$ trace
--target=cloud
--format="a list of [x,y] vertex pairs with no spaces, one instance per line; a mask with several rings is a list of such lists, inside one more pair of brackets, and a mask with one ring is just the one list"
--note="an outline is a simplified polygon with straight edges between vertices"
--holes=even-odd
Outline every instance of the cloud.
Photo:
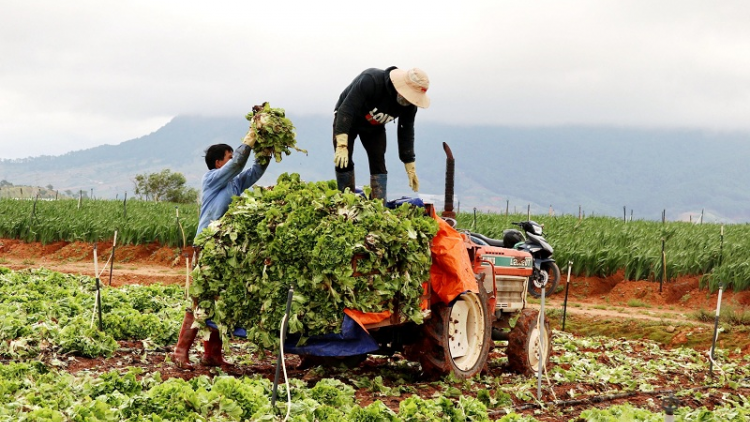
[[83,0],[72,2],[33,0],[9,4],[0,18],[0,114],[1,159],[61,152],[131,139],[153,131],[178,114],[244,115],[251,106],[265,100],[299,114],[329,114],[338,94],[357,73],[368,67],[421,67],[430,74],[432,106],[420,114],[419,119],[461,124],[532,125],[573,124],[703,128],[721,130],[750,130],[750,59],[744,52],[750,50],[750,4],[737,0],[714,4],[697,1],[622,2],[617,1],[521,2],[467,0],[461,3],[383,1],[376,3],[329,2],[143,1],[122,2]]

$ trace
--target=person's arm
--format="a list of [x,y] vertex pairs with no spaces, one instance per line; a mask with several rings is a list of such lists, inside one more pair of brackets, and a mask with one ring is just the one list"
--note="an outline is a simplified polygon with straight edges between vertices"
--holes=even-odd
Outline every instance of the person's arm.
[[217,169],[207,174],[204,180],[204,188],[206,187],[215,188],[228,185],[237,176],[241,173],[247,162],[252,148],[243,143],[233,152],[233,158],[219,169]]
[[414,142],[414,123],[417,110],[417,106],[410,106],[410,110],[407,111],[398,118],[398,126],[397,133],[399,156],[400,160],[404,163],[410,163],[415,161]]
[[264,165],[259,164],[256,158],[252,167],[241,172],[233,181],[233,189],[235,195],[239,195],[245,190],[251,187],[262,177],[268,166],[268,162]]

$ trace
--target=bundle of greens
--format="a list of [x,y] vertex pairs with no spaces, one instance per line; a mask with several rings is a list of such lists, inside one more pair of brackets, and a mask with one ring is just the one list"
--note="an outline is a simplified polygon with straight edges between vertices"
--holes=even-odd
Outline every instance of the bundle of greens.
[[287,155],[291,154],[290,148],[294,148],[296,151],[307,153],[307,151],[296,147],[295,129],[292,123],[285,115],[285,110],[281,108],[271,108],[267,101],[262,105],[253,107],[252,111],[246,115],[246,119],[251,122],[251,129],[256,133],[256,141],[253,147],[254,154],[259,163],[265,165],[274,157],[276,162],[281,162],[283,153]]
[[398,305],[398,312],[414,322],[421,323],[420,298],[423,292],[422,284],[428,280],[431,262],[430,243],[437,231],[437,223],[420,208],[405,204],[395,209],[387,209],[380,200],[369,200],[359,195],[337,191],[335,181],[307,183],[301,181],[299,175],[284,173],[272,188],[256,187],[235,198],[226,214],[201,232],[195,243],[203,248],[193,275],[191,293],[199,302],[197,316],[199,321],[209,318],[221,326],[222,331],[245,326],[249,340],[264,348],[277,347],[280,322],[284,314],[289,288],[294,289],[288,332],[301,334],[301,344],[309,336],[340,332],[344,308],[368,312],[392,311]]

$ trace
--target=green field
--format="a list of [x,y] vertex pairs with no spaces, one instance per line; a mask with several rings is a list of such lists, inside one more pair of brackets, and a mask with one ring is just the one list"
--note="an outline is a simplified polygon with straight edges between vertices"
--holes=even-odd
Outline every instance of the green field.
[[190,246],[197,230],[198,220],[198,209],[196,204],[180,204],[134,200],[109,200],[71,199],[44,201],[9,199],[0,199],[0,237],[42,242],[46,244],[57,241],[79,241],[92,242],[113,239],[116,230],[119,244],[146,244],[154,242],[169,246],[180,247],[185,242]]
[[[282,378],[274,407],[270,378],[254,372],[231,376],[221,371],[187,377],[162,378],[170,365],[162,346],[175,343],[186,299],[178,286],[129,286],[125,288],[102,287],[102,330],[98,330],[95,281],[92,277],[57,273],[48,270],[12,271],[0,267],[0,421],[207,421],[282,420],[288,411],[290,421],[484,421],[527,422],[556,420],[575,421],[662,421],[661,400],[671,393],[678,401],[675,421],[743,421],[750,417],[750,401],[746,398],[750,371],[749,356],[718,349],[713,368],[704,353],[687,348],[665,349],[650,341],[578,336],[555,330],[551,366],[542,386],[543,400],[538,400],[538,380],[504,370],[505,356],[492,357],[487,372],[464,381],[449,375],[436,380],[422,379],[409,361],[394,359],[375,367],[342,369],[320,367],[308,370],[313,380],[297,377],[289,378],[289,397]],[[261,355],[249,342],[236,340],[230,354],[238,366],[257,370],[273,368],[274,355]],[[106,358],[118,363],[105,369],[94,367],[84,371],[69,371],[69,367],[85,357]],[[613,404],[619,397],[642,397],[638,405]],[[359,403],[362,396],[374,399],[368,404]],[[133,341],[144,347],[133,349]]]
[[[572,274],[578,276],[609,276],[622,269],[627,279],[661,281],[666,274],[666,281],[688,275],[703,276],[703,283],[715,292],[721,284],[725,289],[746,290],[750,287],[750,225],[734,224],[723,226],[715,223],[703,224],[638,220],[630,221],[608,217],[588,217],[535,215],[532,219],[545,225],[545,237],[555,249],[555,257],[564,275],[568,262],[572,262]],[[92,241],[111,240],[117,230],[119,244],[144,244],[155,242],[175,247],[191,244],[197,227],[198,209],[196,204],[157,203],[138,200],[85,200],[71,199],[45,201],[0,199],[0,237],[47,243],[58,241]],[[525,220],[527,215],[480,214],[462,213],[458,215],[459,228],[476,231],[491,237],[501,238],[503,230],[514,227],[510,222]],[[662,245],[666,256],[666,267],[662,258]]]
[[[680,276],[693,275],[703,276],[702,282],[712,290],[717,290],[720,285],[735,290],[747,290],[750,285],[750,263],[747,259],[750,248],[750,226],[743,224],[726,225],[636,220],[630,221],[608,217],[594,217],[554,216],[532,215],[531,219],[544,225],[545,237],[554,249],[554,256],[565,278],[567,263],[572,262],[572,274],[578,276],[609,276],[623,269],[626,280],[663,280],[666,267],[666,280],[672,280]],[[514,215],[461,213],[457,219],[459,228],[478,232],[490,237],[502,238],[503,229],[514,228],[512,222],[526,220],[527,216],[519,214]],[[667,266],[663,265],[662,246]]]

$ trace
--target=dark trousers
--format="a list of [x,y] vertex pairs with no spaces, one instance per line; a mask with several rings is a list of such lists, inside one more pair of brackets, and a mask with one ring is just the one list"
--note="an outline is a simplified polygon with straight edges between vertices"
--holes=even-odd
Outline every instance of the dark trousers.
[[[353,155],[354,143],[355,139],[359,137],[366,152],[368,157],[369,169],[371,175],[382,174],[387,174],[385,159],[386,147],[386,131],[384,127],[378,127],[373,130],[361,131],[352,128],[348,135],[348,145],[349,163],[345,168],[335,167],[336,172],[348,172],[354,169]],[[334,136],[333,143],[334,151],[336,148],[336,142]]]

